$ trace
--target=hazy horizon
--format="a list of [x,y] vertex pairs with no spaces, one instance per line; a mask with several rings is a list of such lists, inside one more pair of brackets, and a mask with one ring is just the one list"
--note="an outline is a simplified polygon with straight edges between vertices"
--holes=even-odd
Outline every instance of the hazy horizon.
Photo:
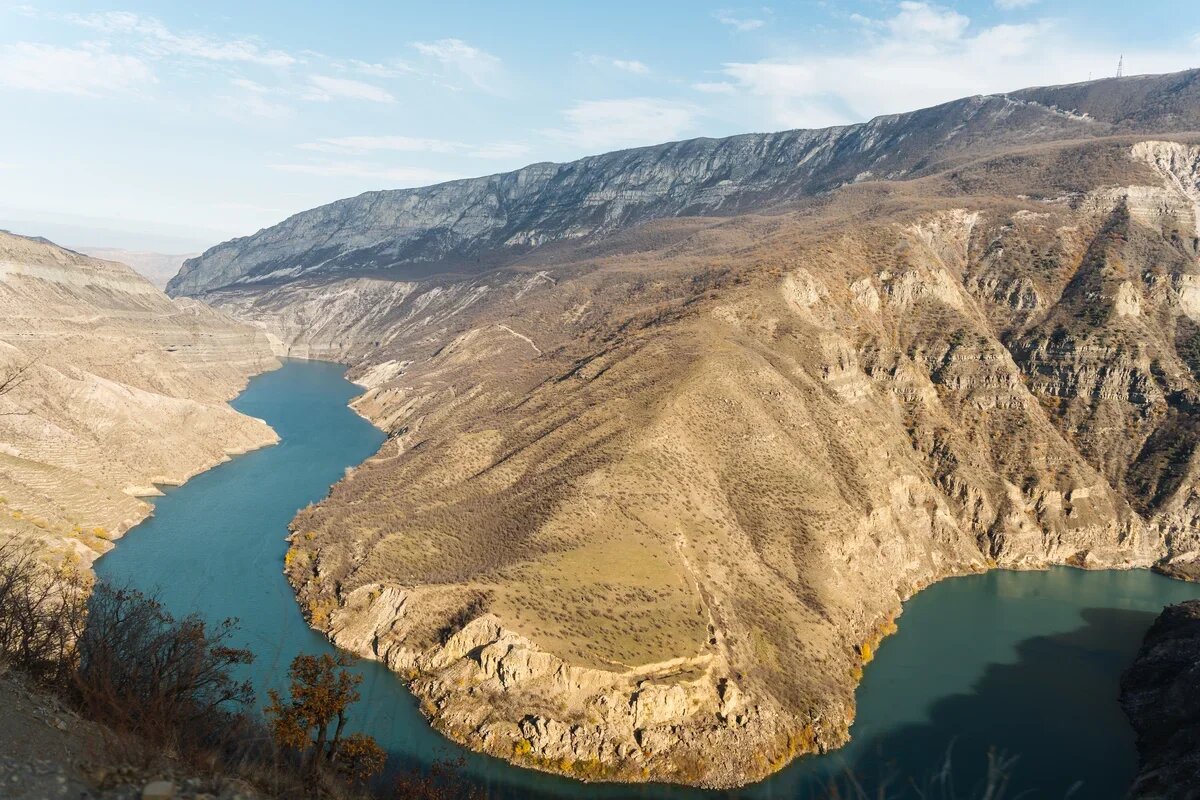
[[437,10],[364,3],[339,12],[269,3],[246,7],[218,1],[199,10],[161,1],[103,7],[78,3],[0,4],[0,101],[21,124],[5,126],[0,162],[0,226],[74,245],[189,253],[278,222],[293,213],[368,190],[417,186],[676,139],[843,124],[973,95],[1111,76],[1123,55],[1127,74],[1176,71],[1200,64],[1200,25],[1181,3],[1155,0],[1132,16],[1115,3],[994,0],[948,3],[866,1],[846,3],[803,2],[771,5],[609,4],[600,9],[537,3],[521,12],[454,2]]

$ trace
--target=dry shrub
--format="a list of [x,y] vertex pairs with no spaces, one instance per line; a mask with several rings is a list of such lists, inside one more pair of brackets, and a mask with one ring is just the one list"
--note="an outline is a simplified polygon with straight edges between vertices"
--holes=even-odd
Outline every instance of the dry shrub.
[[235,779],[248,782],[266,797],[365,800],[374,795],[389,800],[445,800],[484,797],[452,764],[438,764],[390,778],[371,796],[361,782],[379,770],[384,754],[368,737],[353,733],[341,740],[341,760],[330,769],[302,770],[298,755],[276,747],[263,721],[252,714],[255,698],[251,685],[234,677],[238,668],[251,662],[251,652],[228,645],[237,627],[233,619],[211,627],[196,613],[177,619],[156,599],[136,591],[99,585],[89,594],[90,582],[73,569],[51,569],[28,544],[0,543],[0,665],[34,679],[109,732],[96,744],[98,756],[112,763],[154,765],[166,758],[212,778],[214,786]]
[[253,653],[227,645],[237,626],[232,619],[211,628],[196,613],[177,620],[159,602],[136,591],[98,585],[89,604],[88,623],[78,643],[78,665],[73,686],[82,710],[90,717],[112,728],[179,751],[214,746],[248,725],[246,711],[253,706],[254,694],[250,683],[233,678],[232,670],[253,661]]
[[486,800],[488,793],[484,787],[470,782],[464,778],[462,759],[456,761],[446,762],[436,762],[426,770],[415,770],[410,773],[401,775],[396,778],[389,793],[381,795],[388,800]]
[[86,620],[87,587],[84,578],[71,569],[53,570],[39,560],[32,546],[11,540],[0,544],[0,662],[45,685],[62,686],[70,680],[75,665],[74,644],[83,630]]

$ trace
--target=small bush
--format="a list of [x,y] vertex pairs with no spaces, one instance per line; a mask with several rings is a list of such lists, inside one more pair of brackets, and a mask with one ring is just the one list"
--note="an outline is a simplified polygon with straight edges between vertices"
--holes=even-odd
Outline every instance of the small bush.
[[83,631],[86,620],[87,581],[70,567],[54,569],[42,563],[31,546],[11,541],[0,544],[0,661],[42,683],[61,687],[70,680],[75,664],[74,644]]
[[97,586],[89,605],[89,621],[78,643],[78,667],[74,683],[80,705],[93,718],[117,730],[137,735],[152,742],[176,746],[209,745],[228,738],[232,731],[247,723],[246,714],[255,699],[250,683],[233,678],[232,669],[253,662],[251,651],[229,647],[229,640],[236,630],[236,622],[230,619],[211,629],[198,614],[176,619],[156,600],[136,591]]

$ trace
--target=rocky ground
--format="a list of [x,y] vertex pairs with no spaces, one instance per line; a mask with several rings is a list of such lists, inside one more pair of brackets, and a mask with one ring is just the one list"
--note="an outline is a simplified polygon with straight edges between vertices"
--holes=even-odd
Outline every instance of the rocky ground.
[[242,782],[222,777],[198,778],[193,771],[164,759],[148,759],[134,748],[117,740],[110,732],[75,715],[51,695],[40,692],[16,675],[0,673],[0,796],[14,800],[257,800],[261,796]]
[[1147,800],[1189,800],[1200,797],[1200,601],[1190,601],[1166,608],[1149,630],[1135,661],[1122,676],[1121,703],[1137,734],[1140,768],[1129,797]]

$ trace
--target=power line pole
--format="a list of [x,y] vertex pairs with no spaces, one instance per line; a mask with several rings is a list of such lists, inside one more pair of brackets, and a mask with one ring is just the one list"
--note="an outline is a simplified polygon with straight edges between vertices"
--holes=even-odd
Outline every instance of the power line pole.
[[1123,53],[1119,59],[1116,76],[1118,79],[1123,77],[1123,71],[1124,73],[1123,64]]

